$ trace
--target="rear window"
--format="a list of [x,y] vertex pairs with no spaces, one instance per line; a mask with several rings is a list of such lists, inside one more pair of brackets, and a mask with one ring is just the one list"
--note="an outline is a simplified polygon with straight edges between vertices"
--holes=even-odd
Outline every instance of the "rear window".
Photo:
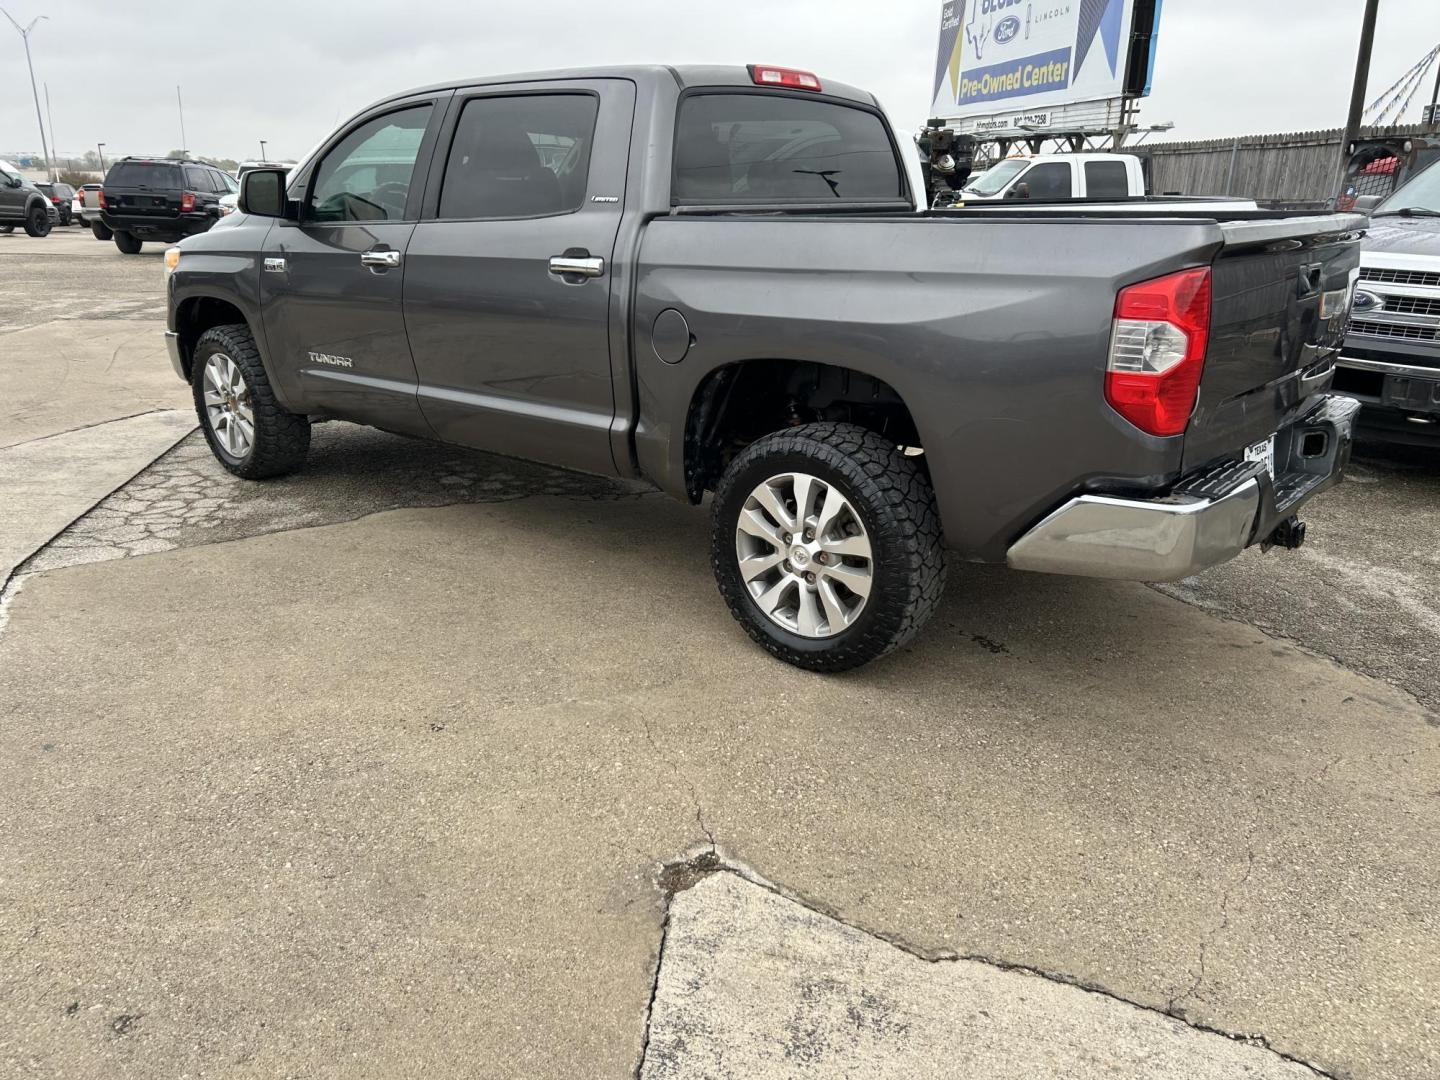
[[883,120],[874,113],[825,101],[758,93],[706,93],[685,97],[680,109],[675,150],[674,202],[689,205],[795,202],[890,201],[906,198],[903,172]]
[[177,190],[182,188],[180,167],[173,164],[159,163],[121,162],[112,167],[106,178],[105,186],[128,187],[149,187],[153,189],[173,189]]

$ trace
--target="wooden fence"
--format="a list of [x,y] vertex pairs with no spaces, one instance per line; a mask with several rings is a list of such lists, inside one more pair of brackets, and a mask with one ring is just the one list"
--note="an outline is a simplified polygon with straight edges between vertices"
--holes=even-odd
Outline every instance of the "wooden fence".
[[[1288,201],[1321,201],[1335,198],[1343,130],[1331,130],[1152,145],[1141,144],[1123,149],[1148,159],[1152,191],[1158,193],[1176,192],[1189,195],[1230,195]],[[1410,135],[1436,137],[1437,127],[1429,125],[1363,129],[1362,137],[1403,138]]]

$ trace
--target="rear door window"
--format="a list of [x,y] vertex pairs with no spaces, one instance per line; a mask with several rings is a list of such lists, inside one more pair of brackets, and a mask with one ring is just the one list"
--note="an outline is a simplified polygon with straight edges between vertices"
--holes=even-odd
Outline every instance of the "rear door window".
[[1021,177],[1020,183],[1027,185],[1030,199],[1043,200],[1070,199],[1073,195],[1071,165],[1065,162],[1051,162],[1035,166]]
[[397,221],[404,219],[417,158],[430,117],[431,105],[425,104],[378,116],[351,130],[320,162],[307,204],[306,219],[319,222]]
[[180,167],[172,164],[155,164],[136,162],[122,162],[113,166],[106,179],[106,186],[157,189],[179,190],[182,186]]
[[687,96],[680,107],[675,148],[673,201],[678,204],[813,203],[894,201],[907,198],[904,174],[884,121],[876,113],[827,101],[764,93],[706,93]]
[[183,169],[185,189],[196,192],[208,192],[212,190],[206,169],[188,166]]
[[1129,196],[1128,170],[1124,162],[1116,161],[1102,161],[1085,163],[1086,190],[1088,198],[1124,198]]
[[443,180],[437,216],[449,219],[486,219],[547,216],[577,211],[584,201],[599,101],[594,95],[558,93],[474,98],[465,104],[455,130]]

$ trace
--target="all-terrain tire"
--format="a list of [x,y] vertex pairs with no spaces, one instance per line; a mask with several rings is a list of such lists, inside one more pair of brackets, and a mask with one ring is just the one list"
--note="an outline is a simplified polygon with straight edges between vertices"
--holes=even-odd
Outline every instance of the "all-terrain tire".
[[[307,417],[289,412],[275,398],[252,334],[243,323],[213,327],[202,335],[195,348],[192,363],[192,390],[201,428],[214,455],[227,470],[244,479],[259,480],[293,473],[303,466],[310,444],[311,427]],[[206,363],[217,354],[228,356],[241,371],[248,395],[254,430],[250,447],[243,456],[236,456],[225,448],[213,427],[205,399]]]
[[[722,597],[750,637],[782,661],[811,671],[838,672],[855,668],[891,652],[910,641],[932,615],[943,593],[946,575],[944,543],[931,483],[916,461],[880,435],[853,424],[824,422],[809,424],[765,436],[745,449],[730,465],[718,485],[713,499],[711,562]],[[767,480],[791,472],[809,474],[838,489],[855,509],[871,542],[873,581],[869,598],[853,624],[833,637],[815,638],[801,636],[772,621],[758,606],[743,581],[735,543],[739,518],[752,492]]]
[[52,225],[47,207],[41,205],[37,205],[27,211],[24,224],[24,229],[27,235],[37,238],[45,237],[50,233]]
[[138,254],[142,251],[143,241],[126,231],[114,231],[113,236],[114,243],[120,252],[129,255]]
[[114,238],[112,231],[102,223],[98,221],[92,221],[90,226],[93,236],[100,241],[110,241]]

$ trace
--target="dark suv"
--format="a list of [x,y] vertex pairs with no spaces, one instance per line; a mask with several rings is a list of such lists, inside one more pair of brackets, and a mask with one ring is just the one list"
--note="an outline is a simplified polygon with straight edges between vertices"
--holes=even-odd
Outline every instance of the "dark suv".
[[60,225],[68,227],[72,222],[72,200],[75,194],[75,189],[70,185],[63,183],[37,182],[35,186],[48,198],[58,213]]
[[0,233],[12,233],[16,225],[22,225],[26,233],[33,237],[42,237],[48,234],[53,223],[58,222],[58,213],[45,194],[40,191],[34,183],[24,177],[16,167],[0,159]]
[[124,158],[112,166],[105,180],[100,203],[102,225],[113,233],[114,244],[125,254],[139,253],[145,240],[170,243],[207,231],[221,217],[220,198],[239,189],[233,179],[222,170],[202,162],[173,159]]

